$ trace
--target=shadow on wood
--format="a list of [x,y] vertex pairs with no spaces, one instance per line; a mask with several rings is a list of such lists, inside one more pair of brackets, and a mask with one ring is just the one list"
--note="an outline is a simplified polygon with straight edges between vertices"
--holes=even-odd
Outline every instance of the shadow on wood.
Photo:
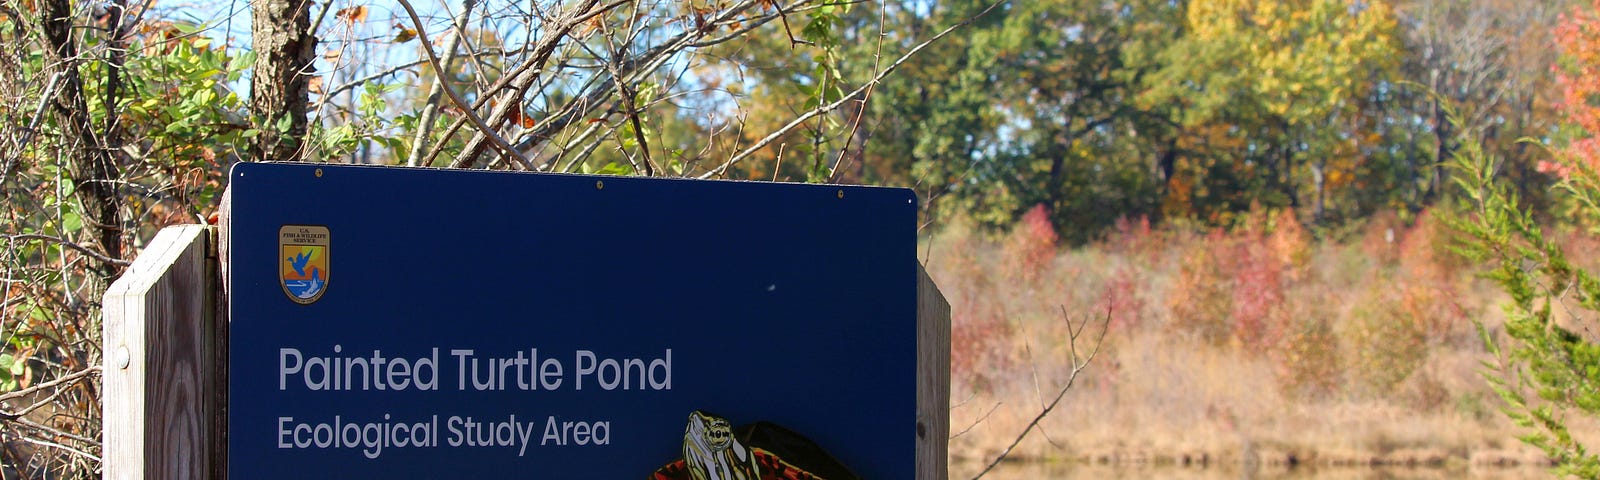
[[948,478],[951,307],[923,267],[919,264],[917,283],[917,429],[916,478],[920,480]]

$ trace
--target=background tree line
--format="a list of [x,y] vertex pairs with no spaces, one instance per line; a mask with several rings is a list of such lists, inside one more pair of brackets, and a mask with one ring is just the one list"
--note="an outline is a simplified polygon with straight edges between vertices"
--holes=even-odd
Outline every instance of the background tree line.
[[[891,80],[870,107],[867,142],[858,168],[845,172],[852,181],[918,186],[938,215],[967,214],[990,226],[1010,225],[1026,209],[1044,204],[1055,227],[1073,244],[1096,238],[1120,218],[1142,217],[1179,224],[1228,227],[1253,206],[1296,209],[1301,221],[1316,227],[1333,227],[1385,211],[1413,214],[1452,197],[1451,171],[1443,165],[1460,146],[1461,131],[1477,132],[1491,153],[1505,158],[1505,173],[1521,195],[1543,211],[1552,177],[1537,172],[1539,151],[1518,138],[1557,141],[1565,134],[1558,109],[1573,100],[1561,97],[1549,72],[1559,61],[1552,31],[1569,5],[1559,2],[1417,0],[1393,2],[1239,0],[1133,1],[1046,1],[1015,4],[983,18],[969,33],[938,45],[939,53],[916,58],[912,74]],[[964,16],[960,2],[942,2],[936,15]],[[1445,110],[1451,104],[1461,111],[1460,125],[1449,123]],[[750,165],[751,176],[768,169]]]

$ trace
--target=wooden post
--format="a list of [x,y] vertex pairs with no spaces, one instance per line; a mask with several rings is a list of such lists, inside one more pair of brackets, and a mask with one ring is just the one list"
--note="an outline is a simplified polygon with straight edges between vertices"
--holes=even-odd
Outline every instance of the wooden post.
[[103,296],[104,391],[103,396],[103,477],[110,479],[181,479],[218,477],[226,445],[219,436],[224,430],[225,414],[219,403],[226,393],[226,381],[219,372],[221,338],[217,320],[225,315],[219,296],[220,276],[212,229],[197,224],[164,228]]
[[951,307],[925,270],[919,264],[917,284],[917,377],[917,427],[916,480],[944,480],[948,478],[948,453],[950,374]]

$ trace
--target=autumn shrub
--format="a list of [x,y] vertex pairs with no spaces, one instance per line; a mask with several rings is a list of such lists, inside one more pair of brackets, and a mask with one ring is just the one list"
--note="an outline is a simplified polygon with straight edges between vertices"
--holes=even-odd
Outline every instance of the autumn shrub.
[[1232,340],[1248,352],[1266,352],[1278,346],[1286,332],[1292,313],[1288,310],[1286,290],[1304,274],[1309,258],[1309,238],[1290,209],[1273,212],[1257,208],[1250,212],[1230,243],[1231,255],[1223,264],[1232,278],[1233,308],[1231,312]]
[[1436,350],[1445,345],[1459,348],[1470,346],[1471,338],[1468,319],[1470,308],[1460,298],[1468,293],[1462,270],[1467,265],[1450,247],[1458,237],[1429,211],[1422,211],[1407,222],[1392,213],[1379,213],[1369,220],[1359,240],[1359,251],[1373,262],[1363,274],[1369,287],[1357,293],[1353,307],[1337,331],[1343,347],[1353,388],[1360,395],[1385,395],[1401,389],[1405,400],[1420,407],[1435,408],[1445,401],[1427,378],[1411,378]]
[[1399,254],[1398,264],[1403,273],[1412,279],[1432,284],[1457,283],[1463,277],[1462,273],[1473,266],[1470,261],[1457,252],[1454,247],[1465,239],[1440,219],[1431,208],[1420,212],[1401,238],[1397,247]]
[[934,233],[926,247],[926,256],[923,260],[931,275],[935,275],[947,297],[956,293],[973,295],[991,289],[993,281],[984,269],[984,253],[991,251],[991,243],[973,226],[973,222],[964,215],[956,215],[945,221],[945,225]]
[[1184,246],[1177,277],[1168,297],[1167,306],[1170,312],[1169,330],[1177,336],[1199,340],[1214,345],[1221,345],[1227,342],[1231,334],[1230,316],[1234,309],[1232,279],[1223,262],[1223,257],[1228,254],[1227,247],[1231,242],[1221,230],[1215,230],[1204,236],[1189,239]]
[[1344,356],[1348,358],[1354,384],[1362,394],[1380,395],[1391,390],[1409,377],[1426,359],[1428,351],[1427,331],[1422,321],[1405,308],[1407,294],[1385,281],[1375,281],[1358,299],[1341,333],[1347,347]]
[[1417,370],[1397,386],[1397,394],[1394,399],[1416,411],[1429,413],[1436,412],[1453,403],[1451,393],[1437,375],[1424,368]]
[[1169,247],[1168,232],[1153,229],[1149,217],[1139,216],[1134,218],[1122,217],[1117,219],[1101,243],[1108,253],[1124,256],[1139,262],[1152,263],[1157,262]]
[[1391,211],[1381,211],[1374,214],[1367,220],[1359,241],[1360,249],[1367,257],[1374,260],[1379,265],[1387,266],[1396,264],[1399,260],[1400,254],[1398,243],[1404,232],[1403,224],[1395,213]]
[[1281,343],[1270,352],[1280,390],[1290,397],[1309,398],[1323,397],[1337,391],[1343,382],[1343,360],[1333,325],[1335,319],[1330,305],[1313,288],[1301,288],[1294,291],[1286,308],[1288,315],[1284,323]]
[[1232,260],[1232,285],[1231,336],[1246,352],[1262,352],[1276,344],[1281,333],[1282,322],[1285,318],[1282,267],[1272,256],[1259,236],[1249,235],[1236,244],[1234,251],[1236,256]]
[[1028,285],[1035,285],[1045,274],[1056,256],[1059,237],[1050,220],[1050,214],[1044,205],[1040,204],[1033,207],[1023,214],[1006,239],[1003,250],[1003,254],[1008,268],[1018,276]]
[[1146,304],[1142,288],[1148,287],[1148,281],[1137,267],[1125,265],[1115,269],[1105,281],[1104,291],[1100,304],[1096,306],[1095,312],[1109,315],[1108,324],[1109,331],[1124,334],[1135,333],[1142,325]]
[[993,243],[987,239],[964,218],[958,216],[950,220],[935,235],[925,260],[930,273],[951,305],[951,369],[952,381],[965,387],[987,388],[992,382],[993,372],[1004,367],[1010,357],[1006,350],[1011,334],[1000,284],[1009,280],[995,277],[992,256],[984,253],[995,250]]
[[1460,241],[1458,234],[1452,231],[1430,211],[1422,211],[1403,233],[1397,247],[1399,256],[1394,277],[1390,280],[1400,292],[1398,307],[1404,315],[1415,320],[1431,346],[1450,343],[1456,346],[1464,346],[1474,343],[1475,339],[1470,326],[1470,317],[1473,313],[1460,299],[1466,292],[1463,271],[1468,265],[1465,260],[1450,247]]
[[1313,252],[1311,235],[1296,217],[1293,209],[1281,209],[1271,223],[1271,230],[1266,240],[1268,248],[1285,272],[1287,281],[1294,282],[1302,280],[1310,267],[1310,262]]
[[1012,327],[1001,318],[976,314],[971,307],[953,308],[951,330],[951,379],[954,384],[964,384],[972,389],[985,390],[991,388],[999,373],[1006,369],[1010,361],[1009,352],[1005,349],[1012,334]]

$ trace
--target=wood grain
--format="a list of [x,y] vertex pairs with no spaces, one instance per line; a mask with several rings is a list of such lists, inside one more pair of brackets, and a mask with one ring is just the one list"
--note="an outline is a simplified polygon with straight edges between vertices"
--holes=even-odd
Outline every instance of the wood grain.
[[213,336],[213,378],[216,386],[213,394],[211,452],[212,465],[210,479],[227,479],[228,460],[227,451],[228,440],[229,348],[229,298],[230,286],[227,282],[228,277],[231,224],[231,185],[224,190],[218,210],[218,221],[211,231],[214,258],[208,263],[214,268],[215,296],[210,300],[214,308],[211,323],[214,327]]
[[217,392],[220,387],[215,375],[217,269],[207,226],[187,225],[164,228],[120,279],[112,284],[104,296],[103,342],[106,350],[104,370],[103,441],[104,479],[173,479],[206,478],[212,476],[212,461],[219,446],[214,440]]
[[916,479],[921,480],[943,480],[948,478],[949,398],[950,386],[950,332],[951,310],[947,301],[923,268],[919,265],[917,271],[917,356],[917,424]]

